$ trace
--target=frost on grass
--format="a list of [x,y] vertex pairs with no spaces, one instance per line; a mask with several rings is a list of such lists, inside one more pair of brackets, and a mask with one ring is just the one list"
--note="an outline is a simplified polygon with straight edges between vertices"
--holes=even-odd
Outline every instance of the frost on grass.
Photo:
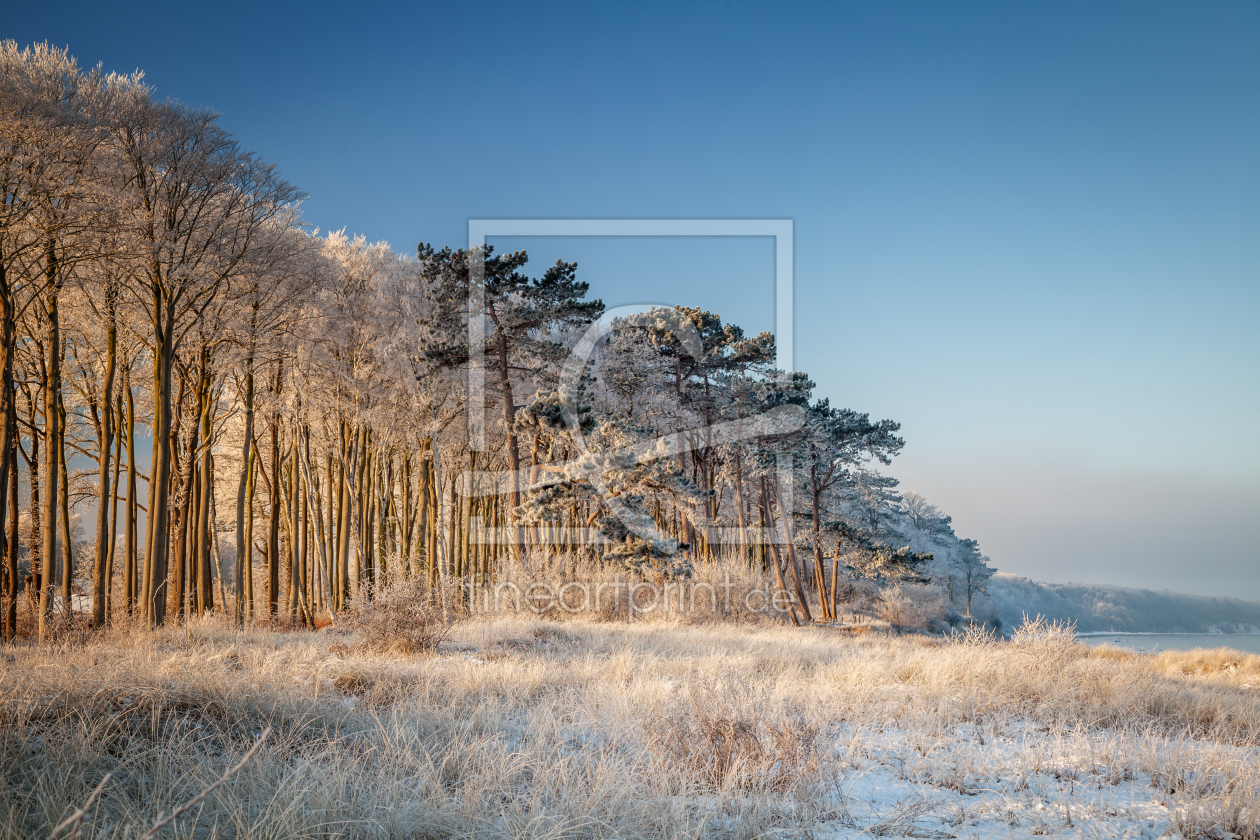
[[1260,706],[1249,688],[1260,658],[1233,653],[1231,671],[1203,652],[1172,660],[1077,645],[1060,628],[1029,626],[1010,643],[977,633],[951,642],[766,626],[546,622],[501,618],[462,623],[430,654],[356,644],[343,633],[236,633],[212,623],[156,633],[88,639],[56,650],[17,646],[0,670],[0,837],[42,837],[86,803],[106,774],[112,774],[82,818],[81,837],[133,837],[222,777],[269,726],[274,733],[242,769],[162,833],[167,837],[1065,837],[1255,838],[1260,786]]
[[341,619],[342,628],[356,633],[360,644],[369,650],[381,653],[411,654],[435,651],[443,639],[448,635],[451,623],[456,617],[449,608],[450,593],[428,585],[427,581],[413,578],[394,582],[374,592],[365,591],[352,602],[351,608]]

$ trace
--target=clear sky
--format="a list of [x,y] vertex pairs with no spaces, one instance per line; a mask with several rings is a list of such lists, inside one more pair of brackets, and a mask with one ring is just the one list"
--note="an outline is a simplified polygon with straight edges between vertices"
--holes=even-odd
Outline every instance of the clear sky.
[[[1260,599],[1260,3],[1041,3],[343,4],[41,4],[4,0],[0,37],[68,45],[82,62],[124,72],[141,67],[161,94],[222,111],[225,125],[310,194],[304,217],[322,229],[346,227],[410,253],[419,241],[463,246],[468,218],[746,217],[795,220],[796,358],[831,401],[902,422],[908,446],[891,471],[952,514],[959,534],[975,538],[999,568],[1043,580],[1133,585]],[[529,249],[538,267],[559,257],[579,260],[579,274],[609,304],[656,302],[702,305],[753,331],[773,328],[773,253],[768,240],[534,240],[500,241]]]

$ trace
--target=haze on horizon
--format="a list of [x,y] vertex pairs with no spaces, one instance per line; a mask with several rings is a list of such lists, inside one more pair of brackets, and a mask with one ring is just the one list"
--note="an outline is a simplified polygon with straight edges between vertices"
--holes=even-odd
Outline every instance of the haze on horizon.
[[[82,63],[124,72],[140,66],[160,94],[225,113],[224,123],[310,195],[303,216],[314,227],[360,232],[412,254],[418,241],[462,247],[468,218],[792,218],[795,225],[796,359],[831,402],[900,421],[908,445],[889,472],[952,515],[958,534],[976,539],[998,569],[1042,580],[1116,584],[1260,600],[1260,155],[1260,6],[1244,4],[882,4],[767,6],[722,1],[688,6],[380,6],[359,15],[332,6],[152,5],[128,15],[88,4],[11,8],[0,25],[0,38],[67,45]],[[606,302],[701,304],[751,332],[773,328],[772,253],[768,241],[625,242],[536,240],[495,243],[529,249],[535,269],[564,257]]]

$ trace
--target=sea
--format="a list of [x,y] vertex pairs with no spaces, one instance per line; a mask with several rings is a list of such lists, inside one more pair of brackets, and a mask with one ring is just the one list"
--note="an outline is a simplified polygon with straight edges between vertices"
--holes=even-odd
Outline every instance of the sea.
[[1197,648],[1215,649],[1224,647],[1247,652],[1260,654],[1260,635],[1188,634],[1120,633],[1094,634],[1079,635],[1080,642],[1091,645],[1111,644],[1142,652],[1151,653],[1166,650],[1187,650]]

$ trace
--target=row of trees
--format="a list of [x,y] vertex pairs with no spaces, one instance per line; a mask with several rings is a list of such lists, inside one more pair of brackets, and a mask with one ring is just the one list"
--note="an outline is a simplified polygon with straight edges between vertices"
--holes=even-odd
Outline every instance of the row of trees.
[[[706,310],[679,308],[608,314],[566,262],[529,277],[526,254],[419,247],[415,259],[340,233],[318,236],[299,222],[300,192],[223,130],[215,114],[158,99],[141,78],[81,69],[63,49],[0,46],[0,335],[3,339],[0,470],[4,634],[12,639],[23,594],[30,599],[41,639],[79,596],[97,625],[130,617],[151,626],[221,609],[239,622],[265,617],[313,625],[389,580],[413,577],[470,600],[508,569],[526,574],[557,555],[617,566],[643,576],[686,576],[699,563],[739,561],[771,572],[792,601],[792,621],[831,620],[852,580],[936,579],[968,599],[982,589],[987,567],[976,549],[879,471],[903,448],[896,424],[813,400],[808,377],[773,370],[774,338],[748,335]],[[91,538],[75,539],[81,520],[91,520]]]

